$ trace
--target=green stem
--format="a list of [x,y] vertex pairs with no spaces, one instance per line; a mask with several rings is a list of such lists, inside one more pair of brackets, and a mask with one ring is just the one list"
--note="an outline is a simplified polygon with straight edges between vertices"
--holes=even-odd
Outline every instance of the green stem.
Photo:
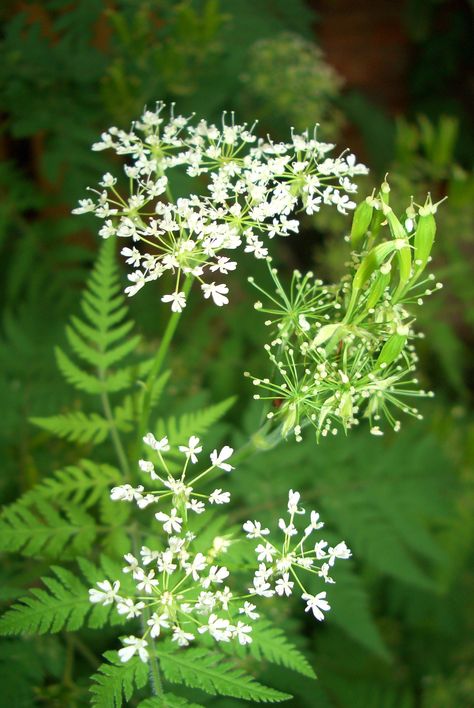
[[[141,438],[147,432],[152,400],[153,387],[157,377],[160,372],[181,316],[181,312],[173,312],[165,329],[160,345],[158,349],[146,382],[142,405],[140,418],[137,431],[137,436],[136,457],[138,457],[141,444]],[[192,277],[187,277],[183,286],[183,291],[186,297],[192,285]]]
[[[164,694],[163,684],[159,664],[159,660],[155,652],[155,644],[153,643],[149,648],[149,661],[150,681],[153,695],[163,698]],[[145,604],[145,606],[140,617],[142,635],[146,633],[147,623],[151,616],[149,606]],[[139,542],[137,536],[136,529],[132,534],[133,553],[137,557],[139,557]]]
[[[110,435],[116,454],[119,464],[124,475],[125,480],[129,479],[130,475],[130,469],[128,460],[117,428],[115,422],[112,411],[108,394],[104,389],[101,393],[101,401],[105,416],[109,424]],[[104,374],[100,370],[99,375],[102,381],[104,381]]]

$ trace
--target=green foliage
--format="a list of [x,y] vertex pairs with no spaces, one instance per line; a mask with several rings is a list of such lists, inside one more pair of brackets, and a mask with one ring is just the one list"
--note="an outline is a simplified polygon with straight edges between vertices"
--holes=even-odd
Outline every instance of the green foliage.
[[108,662],[100,666],[97,673],[92,676],[93,683],[90,689],[92,696],[92,705],[98,708],[121,708],[124,700],[128,702],[136,690],[143,687],[148,679],[148,665],[142,662],[138,657],[134,657],[124,665],[120,660],[116,652],[108,651],[104,655]]
[[32,589],[29,595],[24,597],[2,616],[0,620],[0,631],[1,635],[56,633],[64,629],[71,631],[76,630],[84,624],[85,619],[91,608],[87,589],[74,573],[57,566],[52,566],[53,576],[41,579],[47,589],[37,588]]
[[24,495],[16,502],[20,506],[28,507],[37,500],[46,499],[67,502],[87,508],[96,503],[103,493],[107,491],[122,479],[120,472],[115,468],[106,464],[98,464],[88,460],[82,460],[75,466],[69,466],[54,473],[52,477],[46,479]]
[[252,633],[252,642],[248,647],[249,653],[258,661],[266,660],[270,662],[290,669],[310,678],[316,678],[314,671],[305,656],[299,651],[288,640],[283,631],[278,627],[274,625],[267,620],[261,620],[254,625]]
[[267,687],[259,683],[227,659],[221,656],[216,652],[210,652],[204,649],[190,649],[182,652],[162,648],[160,654],[160,664],[167,680],[173,683],[183,683],[192,688],[198,688],[212,695],[221,695],[234,697],[257,702],[276,702],[284,700],[291,696]]
[[155,697],[146,699],[139,704],[139,708],[161,708],[162,705],[165,708],[202,708],[201,705],[194,702],[191,702],[184,698],[167,692],[163,697]]
[[[127,310],[121,290],[115,258],[113,241],[104,242],[81,303],[84,319],[73,317],[66,333],[69,344],[74,352],[88,366],[87,370],[73,362],[61,349],[56,348],[56,357],[59,368],[68,382],[80,391],[95,395],[118,392],[130,387],[136,378],[146,374],[149,364],[133,367],[110,368],[120,363],[136,350],[140,342],[139,336],[128,336],[133,326],[133,322],[126,320]],[[83,420],[75,421],[69,418],[69,435],[74,434],[80,438],[83,434]],[[89,431],[96,429],[96,435],[101,435],[103,428],[103,421],[89,419]],[[64,435],[64,424],[59,434]]]
[[78,411],[56,416],[46,417],[48,418],[36,417],[31,418],[31,422],[39,427],[67,440],[81,444],[98,444],[104,441],[109,433],[110,427],[110,423],[102,416],[96,413],[87,414]]
[[69,546],[69,552],[76,553],[83,553],[91,548],[96,536],[96,523],[91,515],[79,507],[70,506],[60,511],[56,506],[45,500],[38,498],[30,508],[20,503],[16,504],[4,511],[1,518],[0,531],[0,551],[18,551],[27,556],[43,556],[55,558],[61,556],[65,547]]
[[190,413],[184,413],[178,418],[174,417],[170,417],[166,419],[159,418],[156,427],[156,437],[160,438],[167,435],[171,445],[175,446],[184,442],[188,439],[191,434],[200,435],[205,433],[231,408],[235,401],[235,397],[230,397],[224,401]]

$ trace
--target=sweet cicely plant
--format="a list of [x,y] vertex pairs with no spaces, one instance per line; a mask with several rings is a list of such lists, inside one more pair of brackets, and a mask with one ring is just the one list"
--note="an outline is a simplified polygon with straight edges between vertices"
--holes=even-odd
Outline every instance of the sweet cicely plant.
[[[125,179],[106,173],[93,197],[82,200],[75,213],[93,212],[102,222],[99,233],[105,240],[82,301],[82,315],[73,317],[65,333],[72,353],[56,349],[59,371],[74,388],[92,400],[91,408],[33,420],[36,425],[79,446],[98,446],[97,462],[82,459],[40,483],[2,513],[2,548],[56,563],[42,584],[10,608],[0,621],[3,634],[68,631],[68,651],[89,660],[93,668],[91,699],[93,706],[196,706],[201,692],[251,701],[281,701],[291,696],[257,681],[259,658],[314,677],[313,667],[268,618],[274,606],[294,599],[314,621],[322,621],[330,608],[330,587],[335,563],[352,557],[345,541],[324,540],[318,510],[304,508],[299,492],[289,488],[286,509],[267,526],[255,518],[242,518],[240,526],[229,525],[226,509],[233,503],[225,482],[229,475],[246,475],[246,459],[293,436],[299,441],[314,428],[317,440],[368,419],[371,434],[382,435],[385,421],[397,431],[400,427],[399,412],[420,416],[411,398],[428,394],[418,389],[415,374],[415,308],[437,287],[425,273],[434,239],[436,207],[428,197],[422,207],[411,203],[403,216],[390,209],[388,184],[356,206],[354,177],[367,171],[350,153],[331,157],[334,147],[309,134],[292,134],[288,144],[256,137],[252,129],[224,116],[221,127],[168,112],[162,103],[142,116],[129,133],[112,127],[92,149],[111,149],[125,158]],[[241,449],[233,450],[230,439],[216,446],[210,430],[233,402],[225,401],[175,419],[157,416],[171,372],[163,368],[170,345],[193,288],[214,306],[225,307],[231,296],[224,276],[236,269],[243,252],[267,261],[272,289],[251,279],[260,296],[254,307],[262,313],[268,332],[268,370],[250,375],[263,409],[263,426]],[[273,238],[298,234],[300,213],[314,214],[324,207],[355,212],[350,233],[352,257],[341,283],[325,284],[312,273],[294,273],[288,288],[280,278],[270,256]],[[128,313],[115,263],[114,246],[117,238],[129,270],[126,294],[133,297],[146,285],[162,278],[167,285],[160,299],[171,308],[156,354],[145,358]],[[98,630],[97,643],[106,658],[102,664],[73,633],[85,626]],[[169,179],[173,170],[185,175],[191,185],[189,197],[174,199]],[[209,431],[213,444],[207,449],[203,434]]]

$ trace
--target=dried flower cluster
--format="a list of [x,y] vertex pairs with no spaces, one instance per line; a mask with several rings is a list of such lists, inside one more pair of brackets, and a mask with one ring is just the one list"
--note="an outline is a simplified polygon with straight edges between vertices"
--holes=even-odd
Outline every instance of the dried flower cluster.
[[229,569],[218,561],[232,542],[229,538],[215,537],[209,547],[199,549],[199,537],[189,529],[188,514],[202,514],[211,506],[230,502],[230,494],[218,488],[207,494],[195,492],[195,486],[214,470],[229,472],[234,468],[228,463],[233,451],[228,445],[211,453],[209,466],[188,480],[187,472],[197,463],[203,448],[198,436],[191,436],[187,444],[178,448],[185,458],[180,475],[172,475],[166,455],[171,452],[167,437],[157,440],[150,432],[143,440],[155,453],[156,461],[140,460],[139,465],[142,474],[159,483],[158,488],[146,492],[143,486],[122,485],[111,490],[111,500],[136,503],[140,508],[159,505],[155,517],[164,533],[164,540],[159,549],[142,546],[138,554],[125,554],[124,574],[132,576],[134,592],[122,594],[120,580],[105,580],[89,591],[91,603],[114,604],[118,614],[129,620],[139,618],[142,625],[141,636],[130,635],[122,640],[124,647],[118,652],[124,663],[137,653],[143,662],[149,659],[149,642],[168,632],[180,648],[187,646],[201,635],[207,633],[217,642],[237,641],[244,646],[252,641],[252,622],[260,616],[253,601],[256,597],[287,596],[292,595],[295,581],[303,599],[319,621],[330,608],[324,591],[314,595],[307,593],[299,577],[301,571],[315,573],[326,582],[333,582],[328,571],[337,558],[349,558],[351,553],[343,542],[332,548],[324,540],[311,545],[309,539],[312,533],[323,526],[314,510],[300,540],[291,544],[296,533],[295,518],[305,512],[299,506],[300,493],[290,491],[288,504],[289,522],[278,521],[284,537],[279,549],[267,538],[269,531],[256,521],[244,523],[247,538],[261,541],[255,550],[259,564],[248,591],[240,594],[234,590]]
[[[112,127],[93,145],[94,150],[112,149],[119,155],[129,156],[130,162],[124,168],[129,184],[127,197],[120,193],[117,178],[108,173],[104,175],[95,199],[83,199],[74,213],[92,212],[105,222],[99,232],[105,239],[114,236],[131,240],[132,244],[123,248],[122,253],[133,270],[128,277],[131,283],[125,291],[132,296],[146,283],[168,273],[174,277],[174,290],[161,298],[177,313],[187,305],[183,281],[189,276],[198,280],[204,297],[221,306],[228,302],[228,286],[215,280],[236,268],[237,262],[229,258],[229,253],[241,247],[259,259],[268,256],[268,239],[299,232],[299,223],[294,213],[302,209],[308,214],[317,213],[323,204],[334,206],[343,214],[356,206],[349,196],[357,190],[352,177],[367,173],[366,166],[358,164],[353,154],[343,154],[335,158],[327,157],[334,145],[321,142],[307,133],[293,134],[289,143],[276,143],[269,139],[258,139],[246,124],[239,125],[224,116],[220,128],[203,120],[193,123],[191,119],[172,112],[166,120],[164,103],[158,103],[155,111],[145,111],[129,132]],[[167,174],[176,167],[196,181],[190,197],[172,200]],[[147,251],[137,248],[141,243]]]

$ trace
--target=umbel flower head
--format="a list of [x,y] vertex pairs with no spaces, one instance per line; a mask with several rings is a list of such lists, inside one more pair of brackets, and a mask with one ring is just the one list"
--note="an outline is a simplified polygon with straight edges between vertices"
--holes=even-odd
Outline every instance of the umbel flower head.
[[[418,389],[415,373],[417,358],[412,342],[416,337],[412,307],[423,305],[423,297],[440,288],[441,283],[433,284],[434,275],[423,276],[434,241],[436,226],[434,218],[437,206],[428,198],[423,206],[409,205],[403,225],[388,204],[389,186],[385,182],[378,197],[371,196],[359,205],[355,213],[351,234],[353,250],[349,273],[338,284],[325,285],[310,272],[304,277],[295,271],[288,293],[279,281],[277,271],[268,265],[275,288],[271,293],[252,282],[260,293],[255,308],[267,316],[265,323],[270,329],[271,339],[265,346],[272,365],[271,377],[251,377],[259,392],[254,397],[274,404],[267,414],[268,419],[278,422],[284,437],[292,430],[297,440],[301,440],[302,427],[311,424],[316,428],[317,436],[337,433],[340,428],[347,430],[357,424],[362,416],[368,418],[372,435],[383,435],[380,423],[384,418],[396,432],[401,426],[397,411],[417,417],[422,417],[411,401],[414,397],[434,395]],[[381,229],[385,224],[390,237],[383,241]]]
[[296,581],[298,591],[317,620],[321,620],[330,608],[324,591],[314,595],[307,593],[300,579],[302,570],[316,574],[326,582],[333,582],[328,573],[336,558],[349,558],[351,554],[343,542],[332,548],[324,541],[311,545],[308,537],[322,526],[318,513],[311,511],[309,523],[298,543],[292,538],[296,533],[295,516],[305,513],[299,506],[299,493],[290,491],[288,504],[289,520],[279,522],[284,538],[280,549],[266,538],[269,532],[256,521],[243,524],[247,538],[261,541],[255,550],[257,555],[255,572],[250,588],[239,590],[226,563],[221,561],[234,539],[227,537],[216,537],[204,547],[199,536],[190,530],[189,515],[199,515],[230,501],[230,493],[218,488],[207,494],[196,491],[196,486],[208,475],[217,471],[229,473],[233,468],[230,462],[233,450],[227,445],[211,453],[209,466],[187,478],[189,471],[198,466],[203,447],[197,436],[191,436],[187,444],[179,446],[178,452],[185,458],[179,475],[171,473],[171,462],[176,460],[176,451],[172,451],[166,437],[158,441],[150,432],[143,439],[153,452],[156,460],[140,460],[139,467],[143,476],[156,483],[156,487],[146,491],[143,484],[136,487],[127,484],[111,489],[111,500],[136,503],[140,508],[156,507],[157,535],[162,538],[153,549],[143,545],[138,552],[125,554],[124,579],[103,580],[89,591],[90,602],[113,606],[124,620],[140,620],[142,628],[141,636],[130,635],[123,638],[119,656],[124,663],[136,655],[144,662],[148,660],[150,642],[168,634],[179,647],[185,647],[206,633],[217,642],[237,642],[243,646],[252,642],[252,623],[260,617],[256,602],[262,598],[291,595]]
[[[91,212],[104,222],[99,232],[103,238],[116,237],[129,241],[121,252],[132,269],[128,276],[130,284],[126,289],[127,295],[133,295],[148,282],[169,273],[174,277],[174,289],[161,298],[177,313],[187,305],[184,281],[188,277],[198,280],[204,297],[221,306],[228,303],[228,286],[219,280],[237,267],[232,254],[238,247],[260,259],[268,256],[268,241],[275,236],[287,236],[300,230],[295,213],[302,209],[311,215],[325,205],[334,206],[343,214],[356,206],[350,195],[357,190],[352,177],[367,173],[366,166],[358,164],[353,154],[328,157],[335,145],[322,142],[307,132],[292,135],[288,144],[256,137],[251,126],[235,124],[233,113],[229,119],[224,113],[220,127],[205,121],[174,114],[173,105],[168,115],[163,103],[159,102],[154,111],[146,110],[129,132],[112,127],[92,146],[94,150],[111,149],[128,159],[124,169],[128,185],[126,194],[119,186],[119,180],[109,173],[105,174],[93,198],[82,199],[73,214]],[[185,198],[173,199],[168,180],[169,171],[183,170],[191,178],[196,178],[196,192]]]

